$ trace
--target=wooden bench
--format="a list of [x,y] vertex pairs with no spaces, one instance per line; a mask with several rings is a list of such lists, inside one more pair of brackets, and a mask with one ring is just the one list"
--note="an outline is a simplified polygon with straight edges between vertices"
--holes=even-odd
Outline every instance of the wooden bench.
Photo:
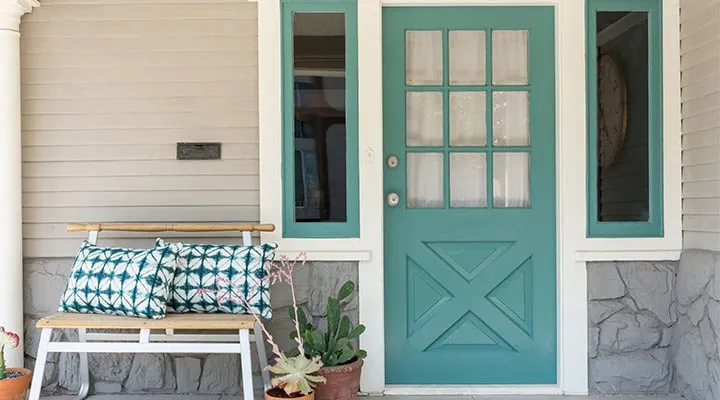
[[[166,318],[159,320],[140,318],[91,314],[57,313],[39,320],[35,327],[42,329],[29,400],[39,400],[47,355],[52,352],[77,352],[80,357],[80,390],[77,399],[87,398],[90,387],[88,353],[240,353],[244,400],[254,400],[251,355],[251,342],[256,342],[256,349],[265,389],[270,387],[270,375],[266,370],[267,360],[262,332],[252,315],[212,314],[167,314]],[[274,231],[274,224],[237,224],[233,225],[181,224],[69,224],[67,230],[73,232],[84,231],[89,233],[88,241],[96,245],[99,231],[162,232],[208,232],[241,231],[243,235],[243,245],[252,244],[251,231]],[[77,329],[79,339],[75,342],[51,341],[53,329]],[[108,330],[123,330],[129,333],[105,332]],[[207,331],[231,331],[232,333],[212,333]],[[175,330],[188,332],[176,333]]]

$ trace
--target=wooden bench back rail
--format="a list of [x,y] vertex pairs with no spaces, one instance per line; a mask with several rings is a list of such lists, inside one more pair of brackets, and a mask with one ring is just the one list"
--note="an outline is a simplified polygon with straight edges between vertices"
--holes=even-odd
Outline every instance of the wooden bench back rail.
[[167,224],[125,224],[103,223],[91,223],[85,224],[71,223],[65,228],[69,232],[89,232],[112,231],[143,232],[217,232],[240,231],[249,232],[253,231],[262,232],[272,232],[276,229],[274,224],[215,224],[193,223]]

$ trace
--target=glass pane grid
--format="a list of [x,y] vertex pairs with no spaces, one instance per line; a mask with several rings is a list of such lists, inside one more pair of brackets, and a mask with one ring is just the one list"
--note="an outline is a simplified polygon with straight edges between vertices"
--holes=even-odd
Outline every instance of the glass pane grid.
[[[501,41],[493,40],[495,30],[478,30],[474,31],[446,29],[422,31],[426,42],[441,43],[442,49],[431,49],[433,54],[443,61],[426,61],[426,65],[435,66],[432,79],[411,82],[409,78],[404,82],[407,99],[414,93],[429,95],[436,92],[442,100],[442,108],[434,104],[433,130],[437,131],[441,122],[442,136],[433,133],[432,143],[409,143],[406,152],[408,159],[413,158],[418,161],[423,159],[441,169],[434,174],[423,168],[423,174],[429,174],[433,193],[425,204],[419,203],[417,198],[412,201],[408,198],[407,205],[411,208],[524,208],[529,206],[529,193],[525,193],[528,199],[524,199],[520,189],[510,192],[515,198],[497,200],[495,194],[507,194],[507,183],[496,188],[494,184],[496,167],[502,168],[497,173],[508,175],[505,165],[514,160],[527,160],[532,150],[529,141],[529,111],[522,114],[528,121],[527,132],[515,133],[514,140],[496,141],[494,137],[495,108],[493,100],[497,93],[506,92],[505,96],[518,98],[512,92],[524,92],[526,98],[530,96],[531,86],[527,72],[523,76],[523,68],[515,68],[512,72],[515,77],[496,79],[492,75],[499,72],[498,66],[493,63],[493,45]],[[472,97],[471,93],[481,93],[485,103],[483,121],[485,125],[484,138],[480,134],[476,141],[469,139],[467,145],[458,144],[453,137],[453,130],[460,120],[453,122],[453,103],[461,95]],[[462,32],[468,35],[466,40],[484,39],[484,77],[475,76],[476,83],[466,76],[454,80],[454,74],[469,72],[452,66],[453,51],[450,47],[450,41],[460,37],[454,32]],[[462,178],[452,175],[453,169],[482,171],[485,175],[478,180],[466,183],[466,187],[461,186]],[[529,169],[525,175],[512,169],[511,175],[518,175],[529,188]],[[527,33],[518,35],[511,31],[501,31],[510,32],[509,37],[517,36],[524,40],[527,53]],[[503,160],[502,165],[496,165],[498,156]],[[493,201],[489,201],[489,194],[493,194]],[[463,194],[473,199],[462,199]],[[411,174],[417,179],[417,171]],[[507,62],[507,56],[500,61]],[[529,65],[524,67],[525,71],[529,70]],[[475,32],[472,36],[466,32]],[[465,123],[466,128],[472,125]],[[408,188],[409,197],[412,191]],[[436,39],[428,39],[432,35]]]

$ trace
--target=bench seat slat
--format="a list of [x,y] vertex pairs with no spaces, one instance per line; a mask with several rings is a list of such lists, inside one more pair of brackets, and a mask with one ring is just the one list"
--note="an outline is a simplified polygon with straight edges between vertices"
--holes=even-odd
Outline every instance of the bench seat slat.
[[251,315],[219,314],[198,314],[194,313],[180,314],[167,314],[166,318],[159,320],[141,318],[92,314],[70,313],[58,313],[41,319],[35,324],[39,328],[76,328],[99,329],[179,329],[228,330],[253,329],[256,319]]

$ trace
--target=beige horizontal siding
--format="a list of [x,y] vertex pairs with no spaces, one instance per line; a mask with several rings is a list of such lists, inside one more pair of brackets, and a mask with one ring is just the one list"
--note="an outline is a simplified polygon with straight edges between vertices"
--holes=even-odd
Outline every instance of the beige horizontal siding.
[[683,144],[683,224],[685,248],[696,248],[720,251],[720,2],[716,0],[681,0],[681,25]]
[[[65,257],[74,255],[84,234],[64,232],[66,222],[253,222],[259,219],[259,179],[257,73],[257,12],[255,3],[242,0],[147,0],[44,0],[43,5],[24,17],[21,30],[23,140],[24,244],[25,257]],[[177,142],[222,142],[222,159],[207,161],[176,161]],[[101,238],[104,244],[123,246],[150,246],[156,234],[102,233]],[[161,235],[182,240],[199,240],[223,243],[238,243],[239,234],[207,235],[193,233]]]

